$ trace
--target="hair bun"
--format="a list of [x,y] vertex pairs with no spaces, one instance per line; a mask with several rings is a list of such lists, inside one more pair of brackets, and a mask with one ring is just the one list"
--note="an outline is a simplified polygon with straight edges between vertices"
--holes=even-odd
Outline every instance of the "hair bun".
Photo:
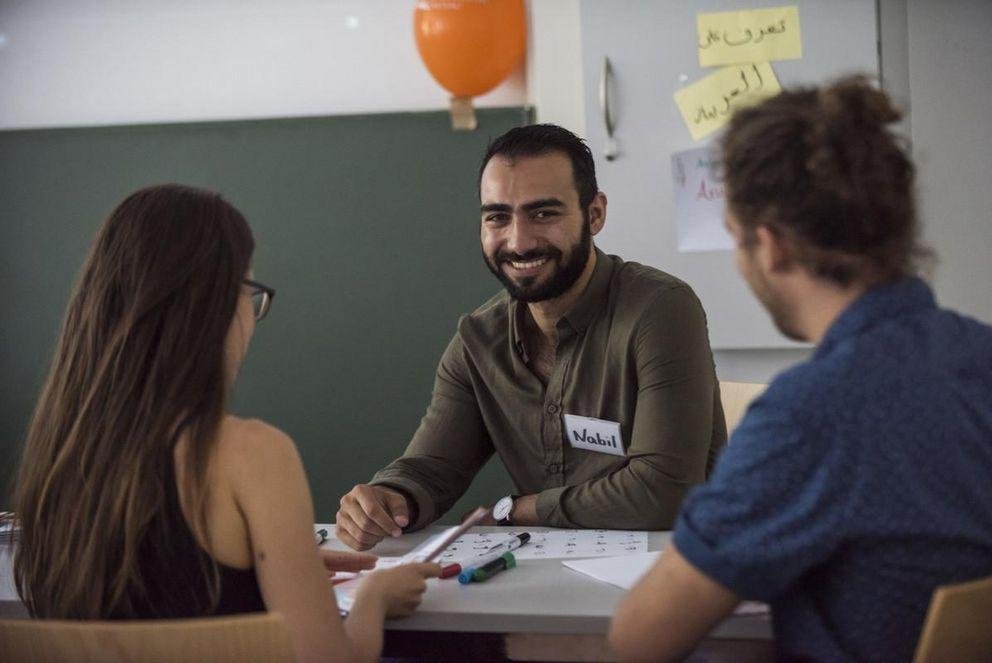
[[851,75],[818,90],[815,103],[810,109],[809,129],[806,139],[808,150],[806,169],[827,181],[865,171],[871,159],[873,147],[888,144],[886,125],[899,120],[902,114],[893,107],[887,95],[872,85],[865,75]]
[[819,99],[824,122],[831,127],[843,130],[855,129],[866,130],[879,130],[888,124],[898,121],[903,116],[891,103],[889,97],[882,91],[873,86],[863,74],[843,78],[820,90]]

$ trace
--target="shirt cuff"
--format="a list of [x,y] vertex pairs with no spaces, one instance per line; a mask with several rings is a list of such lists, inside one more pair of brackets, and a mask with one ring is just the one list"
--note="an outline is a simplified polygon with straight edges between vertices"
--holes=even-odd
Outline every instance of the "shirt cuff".
[[687,522],[684,515],[679,517],[672,536],[672,541],[681,555],[706,576],[722,585],[743,600],[769,602],[773,597],[769,595],[768,585],[763,578],[745,576],[734,564],[732,559],[728,559],[715,550],[712,545],[697,534]]
[[403,528],[404,533],[418,530],[432,523],[436,517],[436,511],[433,499],[427,490],[418,483],[403,477],[386,477],[371,481],[369,485],[376,485],[400,490],[408,494],[416,504],[418,513],[416,521]]
[[561,500],[564,493],[569,487],[565,486],[545,490],[539,493],[536,502],[536,511],[540,525],[554,527],[574,527],[575,525],[569,521],[561,508]]

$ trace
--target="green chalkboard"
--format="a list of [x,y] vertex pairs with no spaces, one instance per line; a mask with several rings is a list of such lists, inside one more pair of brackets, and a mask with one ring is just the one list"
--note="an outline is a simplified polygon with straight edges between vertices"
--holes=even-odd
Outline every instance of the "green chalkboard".
[[[475,308],[500,287],[482,264],[478,235],[477,166],[489,138],[529,120],[524,108],[480,110],[477,132],[452,132],[446,111],[229,122],[0,132],[0,223],[3,229],[0,266],[0,481],[5,507],[30,414],[46,371],[69,292],[96,229],[118,202],[135,189],[156,183],[177,182],[220,191],[247,216],[256,236],[255,276],[278,290],[270,315],[258,327],[234,394],[234,412],[264,419],[289,433],[299,446],[310,479],[318,521],[332,520],[342,494],[403,451],[428,403],[436,363],[454,331],[458,316]],[[445,520],[449,522],[471,506],[506,494],[511,483],[495,459]]]

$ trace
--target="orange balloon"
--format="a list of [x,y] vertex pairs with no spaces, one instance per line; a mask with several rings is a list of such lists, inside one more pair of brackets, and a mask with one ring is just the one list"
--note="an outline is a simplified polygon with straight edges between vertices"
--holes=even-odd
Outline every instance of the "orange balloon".
[[494,88],[516,69],[525,53],[526,45],[526,25],[524,0],[418,0],[414,14],[414,29],[418,50],[429,71],[438,83],[457,97],[477,96]]

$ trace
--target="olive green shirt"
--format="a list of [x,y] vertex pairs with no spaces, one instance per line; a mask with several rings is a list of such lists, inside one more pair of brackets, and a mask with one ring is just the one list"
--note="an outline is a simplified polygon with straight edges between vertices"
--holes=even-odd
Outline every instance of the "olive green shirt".
[[[573,308],[557,323],[558,341],[556,360],[547,386],[530,370],[522,333],[527,306],[502,292],[468,316],[463,316],[438,366],[431,403],[404,455],[376,474],[371,483],[399,488],[416,502],[418,513],[409,530],[427,526],[451,508],[494,452],[500,456],[519,494],[537,494],[537,513],[543,525],[570,528],[669,529],[689,488],[705,480],[727,436],[703,309],[689,285],[659,270],[598,252],[591,280]],[[564,413],[619,422],[625,457],[574,448],[567,439]]]

